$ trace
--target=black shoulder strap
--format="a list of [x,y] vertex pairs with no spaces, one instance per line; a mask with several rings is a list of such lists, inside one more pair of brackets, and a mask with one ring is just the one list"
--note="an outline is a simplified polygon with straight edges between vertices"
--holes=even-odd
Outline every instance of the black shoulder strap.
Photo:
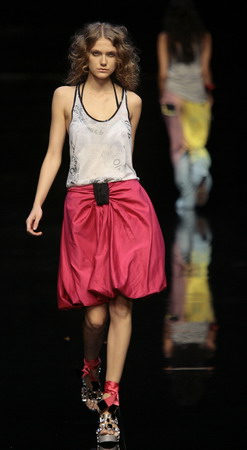
[[118,99],[115,85],[113,81],[112,82],[114,91],[117,107],[118,108],[119,107],[119,103]]
[[76,95],[78,91],[79,93],[79,85],[76,85],[75,90],[74,96],[73,103],[71,111],[71,117],[73,116],[73,112],[76,100]]

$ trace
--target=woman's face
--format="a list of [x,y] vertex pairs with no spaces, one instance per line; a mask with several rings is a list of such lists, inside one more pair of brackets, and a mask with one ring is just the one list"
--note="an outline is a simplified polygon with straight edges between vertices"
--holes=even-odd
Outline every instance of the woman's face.
[[112,44],[110,40],[105,38],[99,38],[95,43],[91,49],[89,53],[89,58],[88,62],[89,72],[97,78],[104,79],[108,77],[115,71],[117,63],[117,49]]

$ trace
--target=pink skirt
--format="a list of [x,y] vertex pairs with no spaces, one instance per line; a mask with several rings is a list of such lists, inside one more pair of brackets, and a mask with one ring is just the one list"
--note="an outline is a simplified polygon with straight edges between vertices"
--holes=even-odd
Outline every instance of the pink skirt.
[[65,200],[63,221],[61,235],[60,258],[58,276],[58,309],[66,309],[87,306],[96,306],[110,301],[120,295],[132,299],[142,298],[162,291],[166,286],[165,263],[165,247],[162,232],[155,211],[148,195],[137,179],[126,181],[109,183],[109,204],[98,206],[94,196],[93,185],[88,185],[69,188]]

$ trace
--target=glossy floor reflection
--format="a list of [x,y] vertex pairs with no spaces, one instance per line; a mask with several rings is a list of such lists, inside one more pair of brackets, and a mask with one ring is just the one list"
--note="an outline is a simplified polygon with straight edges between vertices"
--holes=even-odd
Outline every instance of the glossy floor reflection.
[[[166,144],[163,127],[154,98],[150,98],[152,79],[143,90],[144,106],[141,127],[137,137],[137,145],[144,153],[135,155],[138,172],[155,205],[166,240],[168,289],[163,293],[135,303],[133,315],[133,334],[121,386],[121,404],[119,415],[121,438],[119,450],[191,449],[200,450],[246,449],[246,407],[246,281],[247,219],[241,201],[233,197],[231,185],[218,177],[220,170],[216,156],[214,171],[215,182],[209,205],[201,210],[178,217],[174,209],[175,191],[168,159],[163,149]],[[81,402],[79,371],[82,359],[81,321],[82,311],[58,311],[56,305],[56,280],[60,230],[66,171],[66,155],[64,165],[46,204],[43,222],[44,236],[36,241],[25,234],[25,219],[32,201],[39,167],[46,146],[50,95],[58,80],[28,80],[2,81],[4,93],[3,146],[6,150],[3,154],[1,244],[2,268],[2,289],[1,332],[2,337],[1,382],[2,431],[0,437],[1,449],[52,450],[92,450],[97,448],[95,434],[97,415],[87,410]],[[149,150],[154,137],[148,133],[151,124],[155,133],[155,150],[150,161]],[[211,148],[219,144],[218,131],[212,134]],[[105,349],[103,349],[102,377],[105,369]],[[23,104],[30,115],[23,114]]]
[[[174,242],[172,248],[172,279],[170,287],[169,305],[164,323],[164,353],[167,363],[166,371],[172,374],[172,378],[184,378],[186,388],[183,396],[179,389],[174,388],[177,400],[181,404],[196,404],[200,396],[200,387],[197,392],[197,379],[206,377],[201,373],[206,371],[206,376],[214,369],[214,357],[216,350],[216,344],[218,327],[213,306],[213,300],[209,280],[209,265],[211,261],[212,246],[212,233],[207,220],[203,217],[198,216],[194,211],[186,211],[181,218],[176,230]],[[187,379],[191,378],[191,392]],[[178,373],[183,371],[182,376]]]

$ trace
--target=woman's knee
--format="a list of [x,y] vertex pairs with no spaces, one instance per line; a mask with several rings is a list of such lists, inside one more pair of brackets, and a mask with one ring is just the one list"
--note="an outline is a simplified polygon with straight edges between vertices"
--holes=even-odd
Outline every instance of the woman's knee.
[[116,300],[112,302],[110,302],[109,309],[111,318],[123,319],[130,318],[132,313],[132,304],[131,300],[128,299],[121,296],[118,296]]
[[107,312],[106,308],[98,307],[91,309],[90,307],[86,310],[84,322],[86,327],[92,329],[90,330],[100,331],[105,326],[107,319]]

